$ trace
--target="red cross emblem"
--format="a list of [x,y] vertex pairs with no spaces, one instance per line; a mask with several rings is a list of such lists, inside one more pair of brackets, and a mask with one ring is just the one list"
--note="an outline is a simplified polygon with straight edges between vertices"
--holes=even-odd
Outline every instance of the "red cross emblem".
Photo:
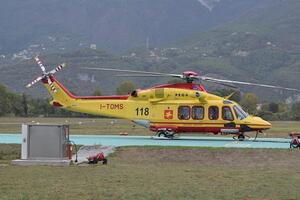
[[164,110],[164,119],[173,119],[173,110]]

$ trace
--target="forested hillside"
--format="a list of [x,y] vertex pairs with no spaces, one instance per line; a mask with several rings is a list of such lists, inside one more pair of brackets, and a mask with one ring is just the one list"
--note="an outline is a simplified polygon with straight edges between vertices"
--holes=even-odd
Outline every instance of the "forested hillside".
[[[84,70],[80,67],[107,67],[123,69],[134,69],[152,71],[179,73],[188,70],[193,70],[201,74],[209,74],[216,77],[246,81],[258,82],[299,88],[300,82],[299,78],[300,70],[300,23],[300,1],[286,0],[272,6],[265,7],[247,14],[240,18],[206,32],[188,36],[183,40],[179,40],[160,48],[153,46],[132,49],[121,55],[113,55],[101,50],[84,49],[69,53],[46,54],[41,56],[49,70],[62,62],[66,62],[68,67],[57,74],[58,79],[62,81],[70,90],[77,94],[90,94],[97,87],[105,94],[115,93],[115,88],[123,79],[112,77],[112,73]],[[39,67],[31,60],[16,64],[1,66],[0,80],[11,89],[20,92],[27,92],[37,96],[45,95],[41,86],[36,86],[29,90],[25,89],[25,85],[41,73]],[[242,87],[243,92],[251,91],[257,93],[262,100],[283,100],[295,94],[273,90],[255,89],[247,87]],[[167,82],[169,79],[132,79],[141,87],[148,87],[154,84]],[[215,89],[210,84],[209,89]]]
[[138,46],[146,46],[147,38],[150,45],[159,45],[179,39],[182,37],[196,32],[205,31],[212,27],[219,25],[234,19],[238,18],[248,12],[256,10],[262,7],[271,5],[280,0],[183,0],[89,0],[73,0],[69,1],[53,0],[44,1],[36,0],[28,0],[24,1],[16,0],[0,0],[0,54],[11,58],[15,53],[17,58],[28,58],[32,52],[36,52],[49,53],[58,51],[63,52],[84,47],[88,47],[92,44],[96,44],[99,48],[115,52],[129,49]]

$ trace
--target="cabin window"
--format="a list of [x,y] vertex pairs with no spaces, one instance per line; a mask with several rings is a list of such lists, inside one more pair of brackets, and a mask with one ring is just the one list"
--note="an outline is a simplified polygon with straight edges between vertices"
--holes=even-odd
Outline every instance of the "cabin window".
[[248,118],[248,113],[245,112],[240,106],[236,105],[233,107],[236,117],[238,118],[236,119],[242,120],[246,118],[247,116]]
[[192,118],[195,120],[202,120],[204,117],[204,108],[201,106],[193,106],[192,109]]
[[223,120],[227,120],[232,121],[234,120],[233,115],[230,108],[231,107],[225,106],[222,108],[222,116]]
[[180,106],[178,109],[178,118],[181,120],[188,120],[190,117],[190,107],[188,106]]
[[212,120],[217,120],[219,117],[219,110],[217,106],[213,106],[209,107],[209,119]]

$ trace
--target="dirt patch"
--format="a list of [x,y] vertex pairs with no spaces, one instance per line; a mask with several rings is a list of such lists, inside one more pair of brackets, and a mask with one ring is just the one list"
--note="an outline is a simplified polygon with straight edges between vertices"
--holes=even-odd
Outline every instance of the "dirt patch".
[[281,166],[283,167],[300,166],[300,150],[288,150],[266,149],[215,149],[193,148],[167,148],[145,147],[144,148],[138,147],[129,147],[127,148],[120,148],[115,159],[120,159],[124,162],[133,163],[143,163],[147,162],[150,164],[160,164],[169,163],[184,164],[217,166],[235,166],[246,167],[269,166]]

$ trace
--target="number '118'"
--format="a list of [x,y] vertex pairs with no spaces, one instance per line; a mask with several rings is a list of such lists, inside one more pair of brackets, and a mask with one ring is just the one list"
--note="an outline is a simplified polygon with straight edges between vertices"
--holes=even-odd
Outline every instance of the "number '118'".
[[144,116],[142,115],[148,116],[149,114],[149,108],[145,107],[147,108],[136,108],[136,115],[139,116],[139,115]]

